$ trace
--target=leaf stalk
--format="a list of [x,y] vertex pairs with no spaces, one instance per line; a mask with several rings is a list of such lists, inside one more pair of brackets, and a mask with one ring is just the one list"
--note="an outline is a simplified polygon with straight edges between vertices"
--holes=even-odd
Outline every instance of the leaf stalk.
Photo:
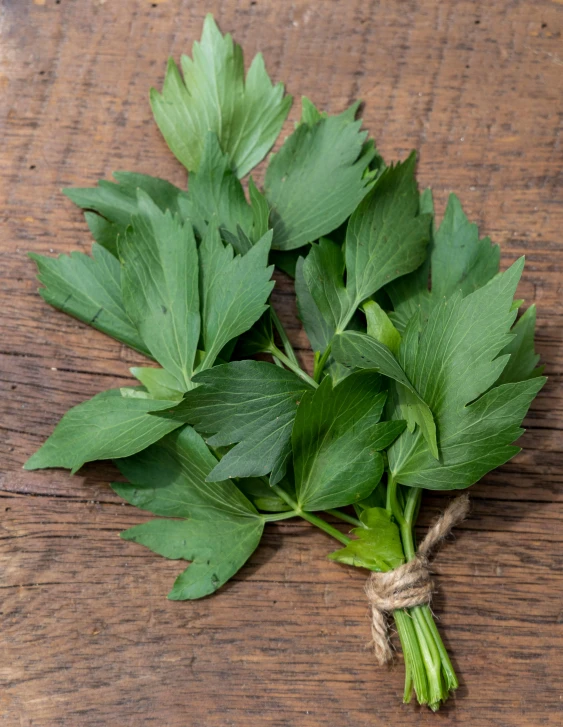
[[285,352],[289,359],[293,361],[295,365],[299,366],[299,362],[292,345],[288,337],[284,327],[273,306],[270,301],[270,313],[272,321],[280,337]]
[[324,512],[338,518],[343,521],[348,523],[356,527],[364,527],[360,520],[348,514],[337,509],[329,509]]
[[269,353],[280,361],[295,374],[313,388],[318,388],[318,383],[304,371],[300,367],[300,366],[293,361],[280,350],[275,344],[271,344],[267,352]]
[[291,507],[294,513],[322,530],[343,544],[346,545],[352,540],[342,533],[337,529],[319,517],[311,513],[303,511],[297,502],[282,488],[276,485],[272,485],[272,490]]

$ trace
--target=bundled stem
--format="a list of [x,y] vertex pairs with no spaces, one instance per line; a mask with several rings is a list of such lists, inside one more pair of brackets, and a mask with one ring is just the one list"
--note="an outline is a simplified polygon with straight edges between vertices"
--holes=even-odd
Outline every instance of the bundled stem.
[[[435,712],[439,707],[458,686],[458,680],[436,625],[429,604],[394,610],[393,615],[405,659],[405,682],[403,700],[406,704],[411,701],[413,688],[419,704],[428,706]],[[422,491],[417,488],[409,488],[402,506],[399,501],[397,486],[390,476],[387,494],[388,507],[399,525],[405,558],[409,563],[417,557],[414,535],[414,527],[419,510]],[[273,485],[272,490],[291,507],[291,511],[267,518],[271,521],[297,516],[303,518],[343,544],[349,543],[351,539],[317,515],[303,511],[295,500],[281,487]],[[356,526],[360,524],[354,517],[337,510],[330,510],[326,512]]]
[[[405,659],[405,682],[403,699],[406,704],[411,700],[413,688],[419,703],[436,710],[458,686],[458,680],[434,620],[429,604],[424,603],[413,607],[393,610],[393,615]],[[386,497],[386,508],[398,525],[405,561],[410,562],[420,558],[425,559],[427,553],[417,553],[414,530],[421,502],[422,490],[418,488],[401,488],[389,474]],[[291,507],[291,512],[269,517],[271,521],[296,516],[301,517],[345,545],[351,542],[349,538],[319,516],[302,510],[296,501],[280,486],[272,486],[273,491]],[[330,353],[330,346],[316,363],[313,379],[301,369],[295,356],[287,356],[289,342],[284,334],[285,355],[277,347],[270,352],[280,361],[313,387],[317,386]],[[338,510],[327,510],[330,514],[356,527],[361,526],[359,519]],[[278,319],[276,325],[278,332],[284,329]]]
[[[446,700],[450,692],[458,687],[458,680],[436,625],[429,604],[423,604],[404,611],[397,611],[393,613],[405,655],[406,674],[404,702],[410,701],[411,691],[411,674],[413,675],[412,681],[419,703],[429,705],[433,710],[437,710],[442,702]],[[390,475],[388,484],[387,501],[390,511],[399,525],[404,554],[407,561],[413,561],[417,556],[414,532],[414,528],[420,505],[422,490],[418,488],[409,488],[403,500],[403,507],[399,502],[398,487]],[[417,639],[418,649],[414,643],[413,636]],[[423,669],[425,673],[425,679],[420,675]],[[425,558],[425,552],[417,554]]]

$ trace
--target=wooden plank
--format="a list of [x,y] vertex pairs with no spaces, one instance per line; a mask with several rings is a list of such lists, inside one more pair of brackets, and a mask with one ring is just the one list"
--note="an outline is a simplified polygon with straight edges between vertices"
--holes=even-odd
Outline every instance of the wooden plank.
[[[563,647],[562,560],[563,481],[561,365],[563,361],[561,131],[563,5],[558,1],[477,3],[337,0],[122,1],[7,0],[2,8],[0,74],[2,277],[0,496],[0,675],[0,722],[15,726],[120,725],[317,727],[326,723],[351,726],[452,724],[470,727],[560,725],[563,719],[560,689]],[[473,488],[473,514],[436,558],[438,592],[433,605],[463,681],[456,698],[438,717],[401,703],[402,666],[379,670],[366,646],[369,632],[362,574],[325,561],[331,542],[305,524],[289,522],[268,526],[264,541],[247,566],[215,596],[195,603],[171,603],[164,596],[181,566],[118,539],[118,532],[146,517],[120,502],[106,484],[117,474],[109,464],[89,465],[73,478],[62,472],[25,473],[20,467],[69,407],[105,388],[122,385],[142,357],[42,303],[27,252],[56,253],[90,249],[89,235],[80,213],[58,191],[65,185],[90,185],[116,168],[151,173],[185,185],[185,174],[167,149],[149,115],[148,87],[161,85],[166,57],[187,51],[198,36],[205,11],[213,11],[224,31],[231,31],[250,56],[262,49],[271,74],[298,98],[303,93],[335,113],[360,96],[365,102],[364,121],[387,159],[403,157],[413,146],[420,151],[419,183],[433,186],[438,210],[443,210],[450,190],[458,192],[470,217],[501,246],[504,267],[524,252],[528,258],[520,295],[538,306],[538,347],[551,379],[528,417],[523,454]],[[289,279],[279,275],[275,303],[306,365],[312,364],[307,341],[299,326]],[[421,522],[422,530],[448,499],[428,494]],[[285,131],[300,114],[296,103]]]

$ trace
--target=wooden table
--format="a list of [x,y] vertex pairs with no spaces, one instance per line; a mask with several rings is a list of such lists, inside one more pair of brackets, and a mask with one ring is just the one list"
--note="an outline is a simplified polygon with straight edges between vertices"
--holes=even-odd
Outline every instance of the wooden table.
[[[0,509],[0,675],[0,724],[12,727],[96,726],[221,727],[366,727],[396,725],[531,726],[563,724],[563,529],[562,453],[563,397],[561,390],[563,214],[561,138],[563,73],[563,5],[560,0],[476,2],[445,1],[167,0],[3,0],[0,59],[2,322],[2,470]],[[367,646],[369,632],[363,573],[325,561],[329,540],[305,524],[286,522],[268,527],[263,543],[245,568],[219,594],[199,602],[168,602],[164,596],[180,566],[118,538],[119,531],[145,519],[143,514],[120,502],[107,485],[116,472],[110,465],[86,466],[75,478],[62,471],[26,473],[20,467],[67,409],[103,389],[129,382],[128,368],[140,359],[114,341],[45,305],[36,292],[35,269],[25,252],[56,253],[90,249],[90,237],[81,214],[59,192],[66,185],[92,185],[116,168],[151,173],[184,185],[186,174],[168,151],[150,116],[148,88],[161,85],[167,56],[189,51],[207,10],[213,11],[224,31],[232,31],[250,56],[262,49],[271,74],[297,96],[305,94],[334,113],[358,97],[365,99],[364,121],[387,159],[404,157],[412,147],[420,150],[419,183],[433,186],[440,214],[450,191],[457,190],[469,214],[502,248],[503,267],[525,252],[528,259],[520,296],[539,307],[538,347],[551,379],[530,412],[523,454],[473,489],[473,514],[435,560],[439,590],[433,606],[463,682],[455,698],[438,716],[401,703],[402,664],[388,671],[377,667]],[[280,278],[276,304],[298,347],[305,348],[287,278]],[[446,498],[429,496],[425,502],[423,525],[445,504]]]

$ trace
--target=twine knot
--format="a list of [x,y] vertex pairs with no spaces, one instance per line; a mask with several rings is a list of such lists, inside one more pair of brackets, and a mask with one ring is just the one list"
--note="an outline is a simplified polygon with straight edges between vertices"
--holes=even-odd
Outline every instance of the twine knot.
[[453,500],[428,531],[420,545],[414,559],[391,571],[371,573],[366,584],[366,593],[371,609],[371,627],[374,650],[377,661],[383,665],[393,659],[388,632],[387,614],[395,610],[409,608],[431,602],[433,586],[429,571],[428,557],[431,551],[449,534],[452,529],[467,517],[469,510],[469,496],[465,494]]

